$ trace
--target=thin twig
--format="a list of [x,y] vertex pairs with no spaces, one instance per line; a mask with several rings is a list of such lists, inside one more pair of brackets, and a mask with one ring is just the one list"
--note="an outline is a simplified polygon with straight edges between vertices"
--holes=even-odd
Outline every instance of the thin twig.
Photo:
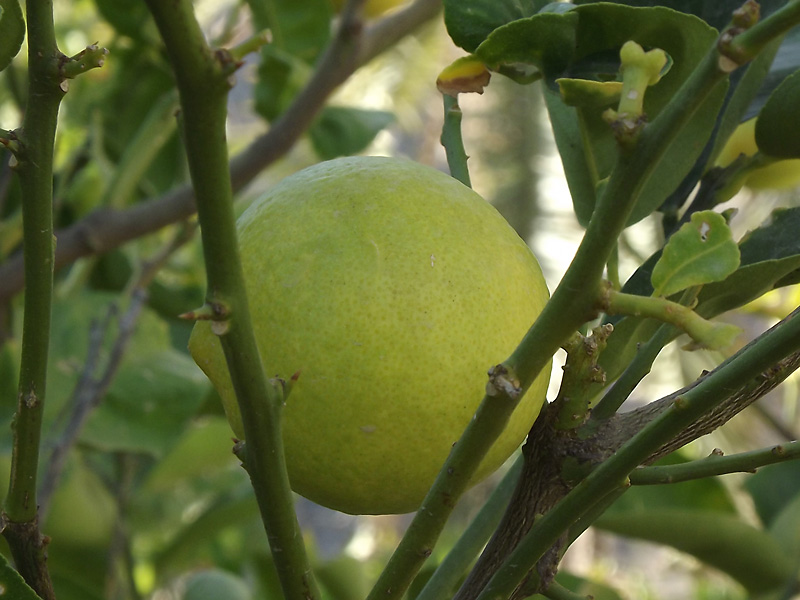
[[110,351],[108,360],[99,376],[102,342],[120,308],[116,303],[110,305],[107,314],[103,320],[92,325],[89,335],[89,345],[85,366],[68,405],[72,407],[69,419],[59,439],[54,443],[39,493],[40,516],[43,520],[49,509],[52,496],[61,478],[68,454],[77,441],[89,417],[103,400],[118,371],[135,330],[141,312],[148,298],[147,288],[158,271],[173,253],[191,238],[196,230],[196,225],[186,225],[156,255],[141,265],[141,270],[130,291],[130,301],[127,310],[118,318],[118,332]]

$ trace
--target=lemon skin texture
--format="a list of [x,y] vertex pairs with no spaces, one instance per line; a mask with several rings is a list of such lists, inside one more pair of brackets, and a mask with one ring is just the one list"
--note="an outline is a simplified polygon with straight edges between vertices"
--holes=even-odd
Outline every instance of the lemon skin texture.
[[[539,265],[528,247],[489,203],[450,176],[412,161],[373,157],[354,157],[323,162],[287,178],[244,212],[238,222],[241,255],[256,336],[266,373],[286,379],[299,372],[283,409],[283,432],[288,472],[293,489],[308,499],[337,510],[355,514],[403,513],[416,510],[484,395],[488,368],[507,359],[542,309],[549,295]],[[471,483],[476,483],[500,466],[520,444],[543,405],[549,374],[546,368],[522,398],[505,430],[480,465]],[[243,438],[243,427],[219,341],[206,322],[197,322],[189,343],[193,357],[218,389],[234,432]]]

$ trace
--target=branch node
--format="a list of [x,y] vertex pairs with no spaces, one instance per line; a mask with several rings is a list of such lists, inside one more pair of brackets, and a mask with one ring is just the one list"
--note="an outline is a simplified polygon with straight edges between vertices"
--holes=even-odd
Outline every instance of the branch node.
[[488,370],[489,380],[486,385],[486,395],[490,397],[496,397],[500,395],[504,395],[511,400],[517,400],[521,396],[522,390],[519,380],[513,372],[509,368],[502,364],[498,364]]

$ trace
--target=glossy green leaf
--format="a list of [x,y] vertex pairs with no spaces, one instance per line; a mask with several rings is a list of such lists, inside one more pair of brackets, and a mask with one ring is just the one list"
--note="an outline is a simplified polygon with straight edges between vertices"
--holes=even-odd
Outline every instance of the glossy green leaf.
[[664,508],[656,510],[601,516],[594,524],[601,529],[627,536],[667,545],[694,556],[707,564],[724,572],[740,583],[750,592],[763,592],[774,589],[781,589],[796,572],[796,563],[783,550],[778,542],[766,532],[755,528],[735,516],[709,511]]
[[[602,82],[616,77],[619,66],[618,49],[628,40],[634,40],[646,48],[662,48],[668,55],[673,66],[660,82],[646,91],[644,109],[650,120],[654,120],[688,77],[716,39],[716,32],[701,20],[693,16],[660,7],[638,8],[608,3],[584,4],[564,14],[540,14],[510,23],[495,30],[475,51],[490,67],[513,69],[521,75],[538,70],[543,71],[550,89],[558,78],[579,78]],[[602,118],[602,109],[593,107],[576,110],[561,110],[557,98],[548,97],[547,105],[579,223],[586,225],[594,209],[596,184],[608,176],[616,163],[617,145],[610,127]],[[690,172],[712,134],[717,114],[725,98],[726,84],[722,81],[697,109],[689,122],[672,142],[654,171],[647,180],[628,224],[644,218],[659,206]],[[546,95],[554,94],[548,88]]]
[[[617,3],[638,7],[648,7],[659,6],[694,15],[702,19],[712,26],[719,30],[726,26],[730,22],[732,13],[742,5],[742,0],[715,0],[711,2],[699,2],[695,0],[622,0]],[[760,0],[762,17],[773,12],[785,4],[785,0]],[[597,0],[574,0],[574,3],[579,5],[597,2]]]
[[0,591],[0,595],[14,600],[40,600],[38,595],[26,584],[22,577],[8,562],[4,555],[0,554]]
[[376,135],[394,120],[394,116],[391,112],[343,107],[337,107],[329,106],[324,109],[318,119],[310,129],[309,134],[315,151],[322,160],[327,160],[342,156],[357,154],[363,150],[372,142]]
[[740,261],[739,248],[732,238],[731,232],[723,216],[713,211],[702,211],[692,215],[691,222],[683,225],[670,239],[664,249],[661,257],[654,267],[651,279],[655,296],[668,296],[690,287],[723,280],[738,268]]
[[21,8],[18,0],[0,0],[0,71],[4,70],[10,63],[20,50],[25,34],[25,23],[23,17]]
[[800,71],[797,71],[783,81],[771,95],[762,109],[756,122],[756,142],[761,152],[770,156],[780,158],[800,158],[800,136],[786,133],[800,131]]
[[523,66],[540,70],[551,78],[565,71],[573,56],[578,41],[576,37],[579,17],[577,11],[571,11],[564,13],[543,13],[524,19],[514,21],[495,30],[476,48],[475,53],[489,68],[498,69],[504,66],[523,72]]
[[471,53],[486,39],[490,33],[499,27],[516,20],[534,15],[543,7],[548,4],[548,0],[478,0],[467,2],[460,0],[444,0],[444,19],[448,33],[456,45]]

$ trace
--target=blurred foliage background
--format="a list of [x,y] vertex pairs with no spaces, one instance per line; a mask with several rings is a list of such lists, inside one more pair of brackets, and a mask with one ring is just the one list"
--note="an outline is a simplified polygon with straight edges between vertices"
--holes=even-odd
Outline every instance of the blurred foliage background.
[[[177,316],[203,304],[204,274],[200,246],[191,219],[147,235],[103,255],[80,259],[57,274],[44,455],[43,531],[52,538],[49,563],[60,600],[216,598],[280,598],[279,586],[269,567],[270,555],[247,476],[231,453],[231,434],[214,393],[185,350],[191,325]],[[144,4],[135,0],[77,0],[55,4],[59,46],[70,55],[97,41],[110,50],[106,65],[74,80],[62,106],[56,152],[55,215],[57,228],[69,228],[100,208],[123,209],[165,194],[189,180],[174,114],[178,105],[170,70]],[[563,566],[572,587],[600,598],[737,600],[750,597],[744,584],[729,575],[747,563],[716,564],[709,551],[686,542],[648,533],[643,523],[654,516],[687,525],[727,518],[768,532],[783,545],[800,547],[800,467],[792,462],[762,469],[756,476],[736,476],[631,492],[569,550]],[[360,152],[408,157],[446,170],[439,138],[442,122],[441,98],[434,85],[437,72],[462,53],[450,42],[440,18],[425,25],[362,68],[337,91],[297,145],[239,193],[238,209],[289,173],[325,158]],[[573,212],[537,84],[523,88],[497,76],[484,95],[462,98],[465,137],[475,189],[496,205],[538,255],[552,288],[564,271],[582,232]],[[234,155],[267,130],[308,79],[317,56],[328,40],[338,7],[325,0],[300,0],[280,5],[283,28],[273,27],[273,43],[246,61],[230,98],[229,142]],[[349,600],[363,597],[408,521],[407,517],[354,517],[338,514],[298,498],[298,509],[327,598]],[[792,381],[715,433],[681,452],[684,459],[706,455],[717,445],[730,453],[798,438],[797,379]],[[21,306],[19,295],[0,305],[0,481],[9,480],[11,422],[16,402]],[[195,7],[209,37],[218,45],[233,46],[274,21],[239,0],[198,0]],[[634,396],[647,402],[688,382],[720,358],[680,352],[677,345],[665,355]],[[21,243],[20,199],[7,151],[0,150],[0,262],[11,259]],[[626,232],[621,257],[623,280],[664,241],[658,220],[648,218]],[[732,317],[739,324],[759,331],[799,303],[796,286],[772,293]],[[19,121],[25,98],[24,50],[0,78],[0,123],[9,128]],[[760,204],[753,224],[740,223],[739,237],[776,206],[798,205],[797,189],[758,193],[745,187],[730,206]],[[433,558],[439,561],[497,481],[496,476],[464,498]],[[370,3],[375,19],[392,7]]]

